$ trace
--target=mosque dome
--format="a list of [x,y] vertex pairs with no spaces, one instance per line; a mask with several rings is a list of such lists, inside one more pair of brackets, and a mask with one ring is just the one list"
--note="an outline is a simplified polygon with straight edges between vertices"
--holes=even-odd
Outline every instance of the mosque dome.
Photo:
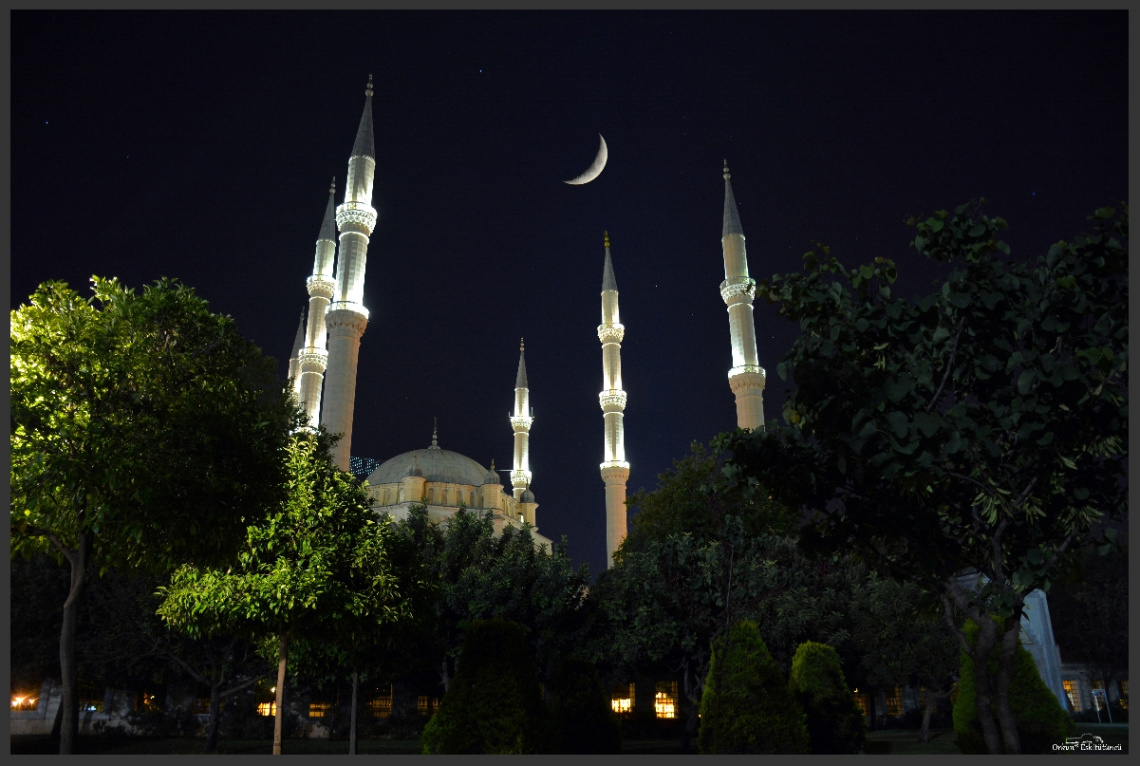
[[449,483],[478,486],[483,484],[487,470],[474,460],[458,453],[436,447],[407,452],[394,457],[384,462],[368,476],[367,483],[371,485],[401,482],[409,473],[409,466],[415,465],[424,479],[428,482]]
[[528,503],[535,503],[535,498],[534,493],[528,488],[522,492],[521,497],[521,502]]

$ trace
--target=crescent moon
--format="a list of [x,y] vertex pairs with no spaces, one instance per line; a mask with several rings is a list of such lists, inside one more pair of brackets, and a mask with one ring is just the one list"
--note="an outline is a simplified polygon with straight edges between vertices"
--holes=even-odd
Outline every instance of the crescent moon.
[[608,157],[608,150],[604,138],[599,132],[600,146],[597,155],[593,163],[587,170],[577,177],[563,182],[570,185],[580,185],[585,184],[597,178],[603,170],[606,164]]

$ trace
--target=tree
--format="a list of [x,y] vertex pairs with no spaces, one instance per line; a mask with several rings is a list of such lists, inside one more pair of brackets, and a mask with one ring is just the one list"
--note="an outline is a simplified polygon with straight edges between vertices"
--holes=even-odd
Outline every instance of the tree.
[[[1062,707],[1054,694],[1041,679],[1034,661],[1028,650],[1018,644],[1011,673],[1010,703],[1016,714],[1022,750],[1026,753],[1051,753],[1053,747],[1074,731],[1075,724]],[[976,704],[976,679],[979,675],[969,653],[962,652],[958,692],[953,711],[954,728],[959,749],[964,753],[986,753],[987,747],[981,734],[980,711]],[[969,620],[963,628],[969,642],[977,639],[979,632],[977,625]],[[990,664],[996,666],[996,657],[990,657]],[[991,674],[997,669],[992,666]]]
[[596,666],[590,661],[576,657],[569,657],[560,662],[554,676],[553,691],[553,717],[560,731],[561,745],[559,752],[571,754],[592,754],[619,753],[621,749],[621,723],[616,713],[611,709],[610,696],[602,685]]
[[424,753],[480,754],[539,753],[549,750],[551,727],[540,692],[538,677],[522,626],[503,620],[475,620],[469,626],[464,640],[458,669],[436,713],[425,727],[422,737]]
[[[746,490],[758,488],[812,514],[810,531],[817,545],[832,550],[858,549],[900,577],[913,577],[943,595],[944,610],[962,648],[983,669],[996,646],[1001,658],[995,675],[977,674],[977,704],[989,752],[1018,752],[1017,724],[1009,705],[1010,668],[1017,643],[1024,595],[1035,588],[1047,589],[1073,551],[1102,529],[1109,545],[1114,530],[1100,525],[1125,514],[1127,409],[1127,211],[1097,210],[1091,233],[1053,245],[1045,256],[1029,261],[1014,260],[998,237],[1006,221],[979,214],[978,205],[968,204],[918,223],[913,246],[922,254],[955,267],[935,293],[910,301],[892,296],[895,265],[884,257],[848,272],[835,258],[806,254],[806,273],[777,276],[757,286],[757,294],[779,305],[780,314],[800,323],[801,334],[777,370],[798,383],[786,402],[784,428],[773,421],[763,430],[722,435],[716,446],[734,453],[725,471]],[[966,616],[981,625],[978,641],[969,645],[959,627]],[[969,571],[985,575],[985,586],[971,592],[958,578]],[[995,610],[1001,624],[987,618]]]
[[799,646],[793,659],[789,687],[793,696],[797,698],[805,712],[811,753],[849,754],[862,752],[865,737],[861,710],[855,701],[840,666],[838,655],[833,648],[824,644],[808,641]]
[[298,414],[276,377],[272,362],[238,333],[232,318],[211,313],[206,302],[175,281],[162,280],[136,294],[113,279],[93,278],[93,297],[85,300],[61,282],[44,282],[26,304],[11,312],[11,540],[14,554],[49,549],[69,562],[70,576],[60,635],[60,661],[63,691],[60,753],[72,753],[78,724],[76,637],[79,610],[91,572],[113,566],[162,572],[186,560],[223,562],[237,550],[247,525],[263,516],[281,485],[281,454]]
[[787,681],[768,652],[755,623],[746,621],[735,625],[717,644],[713,651],[709,680],[701,697],[699,742],[701,753],[809,753],[809,741],[804,712],[797,699],[790,694]]
[[404,616],[407,607],[399,600],[399,585],[387,559],[386,547],[390,533],[387,524],[376,524],[365,492],[350,475],[335,468],[316,436],[302,431],[291,439],[286,456],[288,479],[285,499],[263,523],[248,528],[245,548],[234,565],[224,569],[187,564],[177,570],[163,590],[164,601],[158,613],[172,626],[193,635],[244,634],[253,638],[273,636],[277,647],[278,666],[273,754],[281,754],[283,700],[290,638],[333,634],[337,622],[370,619],[375,626]]
[[[590,575],[585,564],[574,570],[563,541],[550,551],[537,547],[528,528],[507,527],[496,537],[491,514],[462,508],[447,521],[446,530],[428,523],[425,508],[413,507],[407,519],[396,523],[396,534],[410,539],[410,545],[420,552],[427,577],[436,583],[435,613],[429,624],[436,640],[418,650],[434,653],[446,694],[468,625],[475,619],[505,619],[522,625],[542,677],[549,681],[558,659],[570,653],[585,630],[584,615],[579,611],[585,600]],[[404,637],[424,636],[425,630],[416,630]],[[425,621],[419,628],[430,627]]]

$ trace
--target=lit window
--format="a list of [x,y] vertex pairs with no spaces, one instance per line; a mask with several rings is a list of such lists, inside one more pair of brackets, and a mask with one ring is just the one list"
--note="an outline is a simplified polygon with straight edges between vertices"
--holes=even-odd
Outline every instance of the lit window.
[[316,703],[310,703],[308,714],[309,718],[322,718],[328,716],[332,709],[332,703],[323,702],[325,703],[318,702]]
[[635,684],[631,682],[627,685],[620,685],[614,689],[611,700],[612,710],[620,715],[626,715],[632,713],[633,709],[633,702],[635,695]]
[[439,699],[423,695],[417,696],[417,711],[420,715],[431,716],[438,709]]
[[368,708],[371,716],[378,718],[386,718],[391,716],[393,703],[392,687],[390,686],[386,692],[375,691],[372,695],[368,704]]
[[135,710],[139,711],[154,712],[161,712],[162,707],[155,695],[145,692],[141,692],[136,697]]
[[655,713],[657,718],[668,719],[673,719],[677,717],[678,690],[678,684],[675,680],[674,681],[658,682],[656,685],[655,704]]
[[899,716],[903,715],[903,704],[901,688],[897,686],[886,694],[886,705],[887,715],[892,716]]
[[856,702],[860,708],[863,716],[870,716],[869,707],[869,695],[865,692],[861,692],[856,688],[853,693]]
[[276,710],[276,702],[264,702],[258,704],[257,709],[258,715],[269,717],[275,716]]
[[1063,680],[1063,687],[1073,712],[1081,712],[1083,709],[1081,703],[1078,682],[1071,680]]

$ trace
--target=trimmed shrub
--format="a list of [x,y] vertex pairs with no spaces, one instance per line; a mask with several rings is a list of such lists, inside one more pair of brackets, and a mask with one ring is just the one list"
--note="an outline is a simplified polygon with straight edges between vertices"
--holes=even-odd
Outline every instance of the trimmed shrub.
[[842,754],[860,753],[864,748],[865,730],[862,713],[846,683],[836,650],[829,645],[808,641],[798,647],[793,658],[789,689],[805,710],[811,753]]
[[[1018,725],[1022,754],[1052,752],[1052,745],[1062,742],[1076,727],[1053,693],[1041,679],[1031,654],[1019,644],[1014,654],[1010,684],[1010,706]],[[953,707],[953,721],[958,746],[962,753],[987,753],[976,705],[975,667],[972,659],[963,651],[961,659],[957,697]],[[976,644],[979,628],[973,621],[967,621],[964,630],[971,645]],[[998,669],[999,642],[988,661],[990,676],[995,676]],[[993,705],[994,718],[1000,738],[1000,725]]]
[[522,626],[503,620],[472,621],[469,627],[462,647],[456,673],[435,714],[425,727],[421,739],[423,752],[429,754],[478,754],[539,753],[549,750],[550,725],[540,693],[539,681]]
[[798,701],[790,694],[787,682],[780,672],[753,622],[741,622],[731,628],[726,642],[723,638],[714,646],[708,675],[700,703],[700,724],[698,741],[700,753],[807,753],[809,744],[804,713]]
[[555,674],[553,688],[553,717],[561,737],[560,753],[591,754],[620,753],[621,749],[621,721],[611,708],[610,698],[602,684],[595,666],[592,662],[576,658],[567,658],[561,662]]

